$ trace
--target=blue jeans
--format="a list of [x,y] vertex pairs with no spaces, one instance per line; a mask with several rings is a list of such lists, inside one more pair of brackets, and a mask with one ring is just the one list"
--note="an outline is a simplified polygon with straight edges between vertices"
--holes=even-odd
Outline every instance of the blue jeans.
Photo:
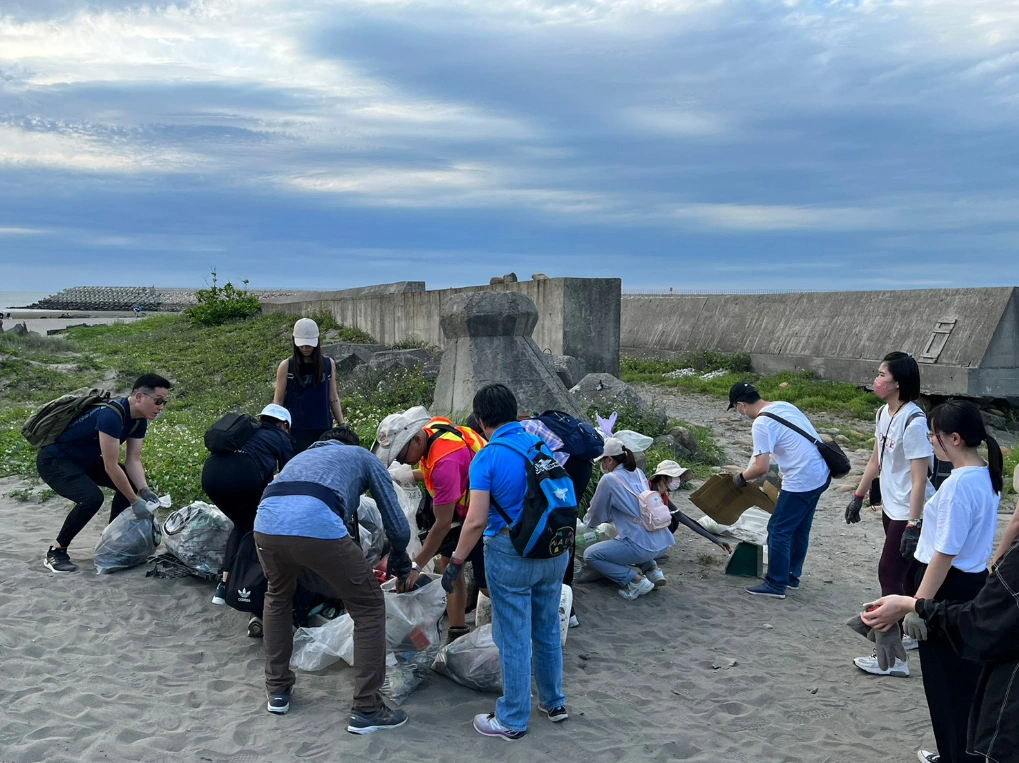
[[509,536],[502,534],[484,538],[486,575],[492,604],[493,639],[499,650],[504,695],[496,703],[496,719],[512,731],[526,731],[531,711],[532,656],[533,651],[533,672],[542,706],[552,708],[566,704],[562,689],[562,651],[560,635],[559,608],[562,592],[562,581],[568,559],[568,553],[549,559],[524,559],[515,549]]
[[809,536],[816,507],[821,494],[829,487],[830,477],[820,488],[806,492],[781,492],[774,512],[768,524],[768,549],[769,555],[768,570],[765,580],[767,585],[777,593],[784,593],[790,579],[800,579],[809,543]]
[[648,573],[657,566],[652,554],[641,549],[627,539],[612,539],[593,544],[584,551],[584,562],[593,569],[623,588],[635,579],[636,575],[631,566],[638,566],[643,573]]

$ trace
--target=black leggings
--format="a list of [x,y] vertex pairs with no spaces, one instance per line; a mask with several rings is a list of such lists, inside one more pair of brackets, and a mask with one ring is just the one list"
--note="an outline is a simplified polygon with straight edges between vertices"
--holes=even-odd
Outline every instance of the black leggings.
[[202,488],[211,501],[233,522],[234,527],[228,538],[224,558],[224,571],[230,571],[240,540],[252,530],[259,502],[266,484],[261,475],[253,458],[245,453],[213,454],[206,459],[202,474]]
[[[112,503],[110,515],[110,522],[131,504],[129,500],[118,491],[105,469],[104,463],[101,458],[84,468],[69,460],[59,458],[43,449],[37,454],[37,468],[40,478],[59,495],[74,502],[75,506],[67,516],[56,539],[59,546],[66,549],[72,541],[96,514],[102,506],[104,499],[100,486],[116,490]],[[135,489],[134,483],[128,478],[131,488]],[[124,469],[123,464],[118,464],[119,468]]]
[[[919,642],[919,652],[925,693],[941,763],[983,763],[984,756],[974,756],[966,754],[967,725],[981,670],[980,663],[963,659],[958,655],[947,638],[930,629],[927,640]],[[936,601],[966,602],[974,599],[985,583],[987,572],[965,573],[953,567],[935,596]],[[918,589],[926,567],[920,563],[915,580]]]
[[[571,456],[567,461],[564,467],[573,482],[576,498],[579,504],[590,481],[593,471],[593,462]],[[575,533],[569,549],[569,561],[564,576],[563,583],[572,587],[574,575],[575,547]]]

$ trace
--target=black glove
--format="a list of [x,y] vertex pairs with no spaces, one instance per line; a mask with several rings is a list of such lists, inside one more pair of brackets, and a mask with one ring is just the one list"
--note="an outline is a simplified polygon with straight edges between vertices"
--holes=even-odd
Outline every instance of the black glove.
[[744,488],[748,485],[747,481],[741,472],[733,475],[733,482],[737,488]]
[[863,506],[863,498],[854,494],[845,511],[845,517],[847,524],[852,524],[860,522],[860,513]]
[[405,550],[399,553],[391,552],[387,563],[387,572],[393,576],[400,580],[405,580],[410,574],[412,570],[412,563]]
[[909,560],[913,559],[917,546],[920,535],[920,526],[915,526],[907,525],[902,534],[900,544],[900,553],[905,559]]
[[454,584],[460,576],[463,565],[463,561],[452,558],[446,567],[441,579],[441,584],[444,590],[448,593],[452,593],[454,588]]

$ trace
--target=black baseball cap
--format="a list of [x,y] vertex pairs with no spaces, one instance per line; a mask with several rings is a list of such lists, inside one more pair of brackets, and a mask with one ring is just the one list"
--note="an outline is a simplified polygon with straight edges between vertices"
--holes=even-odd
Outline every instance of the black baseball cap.
[[727,410],[733,409],[738,402],[753,403],[761,399],[761,397],[756,388],[751,384],[745,382],[741,382],[732,386],[729,393],[729,405]]

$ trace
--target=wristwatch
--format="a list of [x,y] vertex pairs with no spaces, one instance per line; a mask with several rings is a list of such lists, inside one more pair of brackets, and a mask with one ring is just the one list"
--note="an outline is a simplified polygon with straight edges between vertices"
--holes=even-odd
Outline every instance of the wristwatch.
[[911,519],[907,522],[907,526],[911,527],[920,528],[922,524],[922,519]]
[[420,567],[416,562],[412,561],[411,564],[411,570],[414,571],[418,572],[420,571]]

